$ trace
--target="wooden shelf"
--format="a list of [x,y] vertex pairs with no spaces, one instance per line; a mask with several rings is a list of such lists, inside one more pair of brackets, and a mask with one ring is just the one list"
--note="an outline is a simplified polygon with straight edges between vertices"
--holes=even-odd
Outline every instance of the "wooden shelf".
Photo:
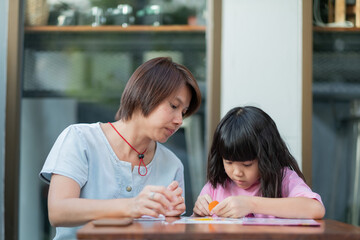
[[318,32],[360,32],[360,28],[358,27],[344,28],[346,27],[325,27],[313,26],[313,31]]
[[205,32],[206,28],[205,26],[189,25],[169,25],[155,26],[135,25],[126,27],[110,25],[108,26],[99,26],[95,27],[89,26],[25,26],[25,33],[48,32]]

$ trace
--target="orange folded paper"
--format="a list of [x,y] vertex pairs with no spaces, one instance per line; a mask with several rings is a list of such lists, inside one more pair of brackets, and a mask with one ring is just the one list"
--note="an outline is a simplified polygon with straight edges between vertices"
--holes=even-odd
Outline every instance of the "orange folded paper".
[[213,211],[212,210],[219,202],[215,200],[216,201],[212,201],[211,203],[209,203],[208,209],[209,207],[209,212]]

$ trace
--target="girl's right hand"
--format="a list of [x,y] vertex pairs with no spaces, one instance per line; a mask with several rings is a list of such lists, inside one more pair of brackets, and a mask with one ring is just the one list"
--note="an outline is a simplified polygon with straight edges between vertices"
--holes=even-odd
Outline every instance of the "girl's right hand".
[[135,218],[140,217],[144,215],[152,216],[153,217],[157,217],[161,214],[165,215],[167,211],[171,211],[173,208],[171,202],[177,199],[177,197],[174,193],[163,186],[153,186],[147,185],[135,198],[129,199],[129,204],[130,216]]
[[212,201],[212,199],[209,194],[205,194],[198,197],[194,207],[193,212],[195,216],[210,216],[210,213],[208,207],[209,203],[213,202]]

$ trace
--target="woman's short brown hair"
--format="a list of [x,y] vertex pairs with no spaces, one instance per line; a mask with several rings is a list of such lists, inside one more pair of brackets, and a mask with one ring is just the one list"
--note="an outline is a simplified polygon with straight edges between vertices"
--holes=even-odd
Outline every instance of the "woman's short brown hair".
[[148,61],[139,66],[132,75],[126,85],[121,98],[120,106],[115,118],[117,120],[130,120],[134,112],[139,109],[146,118],[161,102],[171,95],[183,85],[188,86],[192,94],[189,107],[184,117],[188,117],[197,111],[201,103],[201,94],[197,83],[191,72],[183,65],[173,62],[171,58],[167,57],[158,57]]

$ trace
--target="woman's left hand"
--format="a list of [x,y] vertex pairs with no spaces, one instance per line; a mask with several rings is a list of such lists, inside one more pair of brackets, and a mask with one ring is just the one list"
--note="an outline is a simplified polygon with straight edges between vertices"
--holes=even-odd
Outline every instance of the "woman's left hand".
[[167,188],[169,190],[173,192],[177,197],[176,199],[171,202],[173,209],[166,212],[166,216],[170,217],[171,216],[178,216],[182,214],[185,210],[186,208],[185,204],[184,199],[182,196],[183,191],[181,187],[180,189],[178,182],[177,181],[173,181]]
[[216,215],[220,217],[233,218],[237,218],[245,216],[252,212],[252,206],[251,197],[249,196],[232,196],[227,198],[226,198],[213,208],[211,213]]

